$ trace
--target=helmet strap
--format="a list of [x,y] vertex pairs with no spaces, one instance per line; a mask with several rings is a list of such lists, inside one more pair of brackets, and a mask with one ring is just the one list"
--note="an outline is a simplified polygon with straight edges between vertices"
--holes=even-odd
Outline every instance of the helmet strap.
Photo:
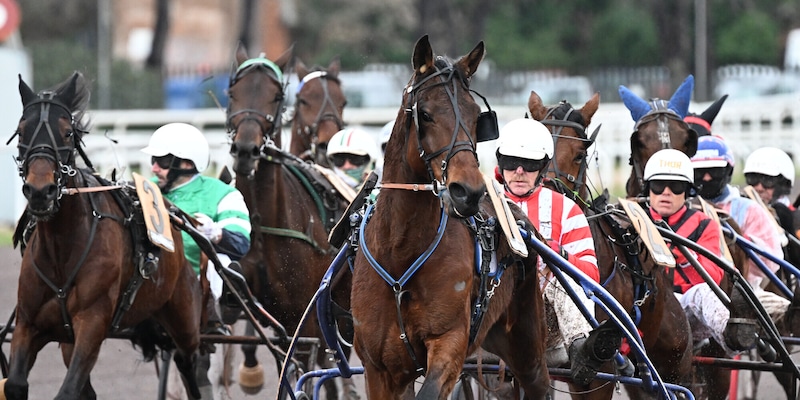
[[160,188],[162,193],[166,194],[172,189],[174,185],[176,180],[180,177],[185,176],[191,176],[195,175],[199,173],[195,166],[186,169],[178,168],[170,168],[167,174],[167,179],[164,187]]

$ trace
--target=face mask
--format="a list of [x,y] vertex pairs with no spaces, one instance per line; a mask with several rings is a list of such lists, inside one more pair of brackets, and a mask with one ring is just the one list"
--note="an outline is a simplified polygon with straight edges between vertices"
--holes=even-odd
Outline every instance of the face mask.
[[360,183],[362,179],[365,169],[366,169],[366,165],[362,165],[362,166],[355,168],[347,170],[343,170],[344,173],[351,178]]

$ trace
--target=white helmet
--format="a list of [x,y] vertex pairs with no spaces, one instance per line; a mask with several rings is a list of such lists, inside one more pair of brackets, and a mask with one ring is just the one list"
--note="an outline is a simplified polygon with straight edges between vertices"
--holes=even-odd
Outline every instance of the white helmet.
[[502,127],[497,144],[497,154],[502,155],[526,159],[541,160],[545,158],[552,159],[554,152],[554,146],[552,137],[548,128],[538,121],[533,119],[521,118],[509,122]]
[[185,123],[170,123],[158,128],[152,135],[147,146],[140,151],[153,156],[159,157],[171,154],[178,158],[185,159],[192,161],[199,172],[203,172],[208,167],[210,155],[208,142],[200,130],[193,126]]
[[694,184],[694,171],[691,159],[683,152],[673,149],[664,149],[655,153],[648,161],[645,167],[643,177],[644,181],[657,180],[662,180],[685,181]]
[[328,142],[327,153],[329,156],[334,154],[343,153],[353,154],[362,156],[367,155],[374,159],[376,154],[375,151],[376,147],[374,139],[368,133],[361,129],[357,128],[346,128],[336,133]]
[[793,161],[785,152],[777,148],[771,147],[764,147],[756,150],[747,158],[744,166],[743,173],[756,173],[771,176],[781,176],[789,181],[793,186],[795,177],[795,170]]

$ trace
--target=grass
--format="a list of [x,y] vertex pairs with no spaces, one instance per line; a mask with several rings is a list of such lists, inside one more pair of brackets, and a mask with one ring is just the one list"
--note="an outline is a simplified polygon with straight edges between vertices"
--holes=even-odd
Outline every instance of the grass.
[[6,246],[10,247],[12,244],[13,227],[4,226],[0,226],[0,246],[6,247]]

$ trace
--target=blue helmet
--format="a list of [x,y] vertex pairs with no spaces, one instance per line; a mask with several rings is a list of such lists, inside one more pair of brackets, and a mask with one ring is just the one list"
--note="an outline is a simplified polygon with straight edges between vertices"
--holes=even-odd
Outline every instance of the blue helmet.
[[695,155],[691,158],[692,162],[693,168],[698,169],[724,167],[728,166],[735,167],[735,160],[733,155],[728,146],[719,136],[711,136],[703,136],[698,138],[698,146]]

